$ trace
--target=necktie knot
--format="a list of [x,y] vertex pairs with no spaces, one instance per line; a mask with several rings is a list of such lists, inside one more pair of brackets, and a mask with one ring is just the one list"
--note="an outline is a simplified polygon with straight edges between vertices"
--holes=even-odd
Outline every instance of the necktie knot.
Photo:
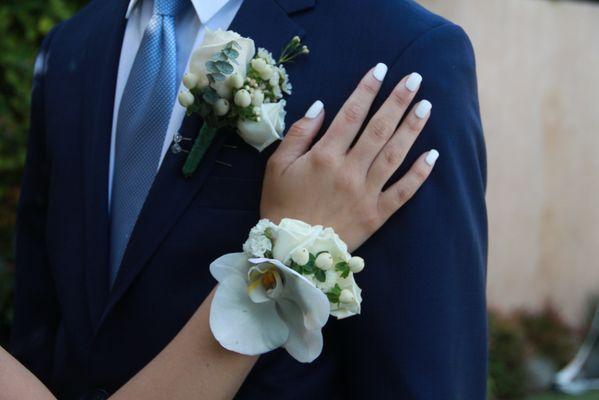
[[190,0],[155,0],[154,5],[154,14],[169,16],[175,16],[182,12],[190,3]]

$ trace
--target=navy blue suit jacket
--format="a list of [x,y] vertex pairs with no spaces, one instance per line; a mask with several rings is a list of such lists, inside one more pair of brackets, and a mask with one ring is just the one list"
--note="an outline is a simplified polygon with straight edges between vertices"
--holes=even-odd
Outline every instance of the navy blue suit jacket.
[[[479,400],[485,397],[487,353],[485,290],[487,239],[485,201],[485,152],[479,112],[473,50],[464,30],[408,0],[246,0],[230,28],[254,39],[257,45],[276,51],[296,33],[309,45],[311,53],[288,67],[295,91],[288,101],[288,122],[298,119],[315,99],[322,99],[328,111],[326,126],[364,73],[379,61],[391,67],[374,110],[404,75],[416,71],[425,77],[419,96],[433,102],[432,117],[397,177],[424,151],[437,147],[442,157],[421,191],[359,250],[369,266],[358,278],[365,295],[361,316],[330,323],[325,330],[325,348],[321,357],[309,366],[298,363],[281,350],[262,357],[239,392],[239,399],[446,399]],[[30,141],[18,216],[16,299],[11,351],[63,400],[113,392],[146,364],[175,336],[215,284],[207,269],[211,261],[225,253],[239,251],[250,227],[257,222],[262,175],[270,150],[260,154],[241,141],[233,132],[219,134],[193,179],[184,179],[181,173],[182,155],[166,155],[133,233],[113,289],[108,288],[108,239],[107,180],[114,92],[128,0],[95,0],[71,19],[57,26],[44,40],[38,61],[33,91]],[[200,121],[186,117],[180,132],[190,138],[197,133]]]

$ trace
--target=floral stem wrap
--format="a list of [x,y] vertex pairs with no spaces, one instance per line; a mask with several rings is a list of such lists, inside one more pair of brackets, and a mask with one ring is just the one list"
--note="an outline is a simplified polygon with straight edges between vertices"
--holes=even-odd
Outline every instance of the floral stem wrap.
[[182,170],[185,177],[191,177],[196,170],[203,157],[214,138],[217,132],[217,128],[212,127],[208,124],[204,123],[187,157]]
[[211,306],[210,327],[215,337],[223,347],[235,352],[248,355],[259,355],[283,346],[293,358],[301,362],[311,362],[319,356],[323,347],[322,329],[331,315],[340,319],[360,313],[361,291],[354,279],[354,274],[364,269],[364,261],[359,257],[351,257],[346,245],[332,229],[309,225],[301,221],[284,218],[278,226],[267,220],[261,220],[250,232],[249,238],[243,246],[244,252],[225,255],[214,261],[210,267],[211,273],[219,283]]

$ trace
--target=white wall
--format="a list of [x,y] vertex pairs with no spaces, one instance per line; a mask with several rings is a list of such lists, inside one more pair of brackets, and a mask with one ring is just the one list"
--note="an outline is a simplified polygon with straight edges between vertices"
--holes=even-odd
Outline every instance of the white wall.
[[583,316],[588,298],[592,293],[599,293],[599,3],[541,0],[421,0],[421,4],[461,25],[470,36],[477,55],[480,99],[488,153],[488,198],[490,233],[488,291],[489,305],[506,310],[517,308],[538,309],[549,299],[570,323],[578,323]]

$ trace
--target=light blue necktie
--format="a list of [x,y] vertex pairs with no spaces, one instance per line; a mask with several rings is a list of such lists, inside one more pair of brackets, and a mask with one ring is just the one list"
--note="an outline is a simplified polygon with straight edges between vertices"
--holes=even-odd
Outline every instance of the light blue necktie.
[[175,24],[175,17],[190,4],[189,0],[155,0],[153,14],[146,28],[123,93],[118,113],[111,207],[110,254],[110,277],[112,285],[116,277],[133,228],[155,177],[178,86],[177,77],[177,54]]

